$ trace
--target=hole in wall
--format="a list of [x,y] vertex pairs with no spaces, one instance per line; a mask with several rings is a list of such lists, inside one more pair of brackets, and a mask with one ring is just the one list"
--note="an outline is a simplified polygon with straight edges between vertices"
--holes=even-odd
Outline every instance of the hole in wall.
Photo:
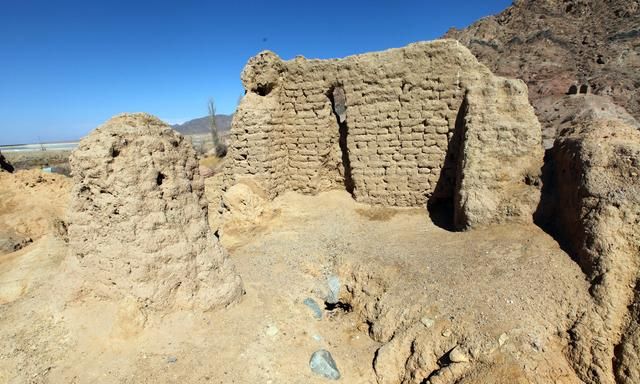
[[162,185],[164,180],[166,177],[163,173],[159,172],[156,178],[156,182],[158,186],[160,186]]
[[578,87],[575,85],[571,85],[567,93],[569,95],[574,95],[578,93]]
[[267,84],[258,84],[252,91],[260,96],[267,96],[273,90],[274,86],[273,84],[269,83]]
[[328,91],[327,96],[331,102],[338,126],[339,140],[339,145],[341,152],[342,163],[344,172],[344,182],[345,188],[353,197],[354,193],[355,187],[352,177],[351,161],[350,160],[348,144],[348,126],[346,120],[346,95],[344,89],[340,86],[334,86]]

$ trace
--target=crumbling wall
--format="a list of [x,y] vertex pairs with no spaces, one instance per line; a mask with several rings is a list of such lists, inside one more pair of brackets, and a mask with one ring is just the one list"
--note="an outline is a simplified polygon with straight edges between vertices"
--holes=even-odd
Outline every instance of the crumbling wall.
[[87,288],[109,298],[119,299],[131,295],[140,303],[152,309],[195,308],[206,310],[228,304],[238,299],[242,291],[242,284],[224,250],[208,228],[207,211],[203,180],[199,173],[196,155],[190,144],[169,126],[152,116],[145,114],[124,114],[115,117],[83,139],[70,158],[74,183],[69,215],[69,237],[72,259]]
[[537,189],[543,152],[540,133],[541,129],[527,98],[527,88],[524,83],[495,77],[483,83],[469,87],[465,100],[464,120],[461,130],[461,143],[457,157],[460,162],[456,170],[454,225],[459,228],[510,221],[528,220],[532,218],[540,196]]
[[[310,60],[300,57],[285,62],[271,52],[263,52],[251,59],[241,75],[247,93],[241,102],[232,122],[226,186],[248,176],[258,181],[272,198],[286,190],[313,193],[343,187],[360,202],[389,206],[424,206],[431,197],[453,199],[457,168],[461,164],[459,148],[448,147],[465,118],[469,137],[484,141],[484,136],[492,136],[490,144],[519,147],[510,154],[499,158],[501,167],[514,167],[513,171],[505,173],[510,179],[499,182],[521,183],[526,172],[516,158],[524,153],[530,169],[541,166],[540,127],[527,100],[526,87],[522,82],[497,78],[466,49],[453,39],[413,44],[403,48],[331,60]],[[511,92],[483,92],[484,84],[494,84],[493,90],[516,89]],[[464,98],[474,87],[473,102],[462,108]],[[478,162],[484,161],[482,152],[467,156]],[[483,119],[486,108],[501,112]],[[483,218],[496,222],[494,210]],[[501,196],[492,196],[496,205],[500,204]],[[460,226],[480,224],[481,220]],[[485,177],[484,182],[493,183]]]
[[586,308],[570,332],[572,342],[569,355],[582,379],[590,383],[637,383],[640,377],[634,357],[640,355],[638,339],[638,284],[640,276],[640,164],[640,126],[632,117],[605,98],[587,95],[573,101],[575,109],[563,123],[547,163],[542,205],[545,212],[541,221],[551,229],[579,263],[591,283],[591,294],[593,298],[593,308]]

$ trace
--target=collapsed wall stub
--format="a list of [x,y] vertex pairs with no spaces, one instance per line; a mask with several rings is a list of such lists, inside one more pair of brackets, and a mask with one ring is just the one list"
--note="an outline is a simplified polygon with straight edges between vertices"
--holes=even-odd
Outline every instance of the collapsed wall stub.
[[203,180],[199,173],[198,162],[193,148],[183,137],[157,118],[146,114],[123,114],[113,118],[83,139],[70,158],[74,184],[69,215],[69,239],[72,259],[87,288],[107,297],[118,299],[125,296],[132,296],[142,304],[152,309],[195,308],[205,310],[233,303],[242,293],[242,284],[224,250],[208,228]]
[[640,305],[640,193],[640,124],[622,108],[616,106],[606,97],[587,95],[580,98],[572,98],[564,104],[566,116],[562,116],[558,135],[545,163],[545,180],[538,222],[553,233],[581,266],[591,284],[590,294],[593,298],[593,308],[586,308],[570,331],[572,342],[569,347],[568,354],[582,380],[589,383],[640,383],[640,367],[637,360],[640,355],[640,320],[638,316]]
[[[541,166],[540,126],[527,99],[526,87],[523,82],[496,77],[464,47],[454,40],[438,41],[412,44],[407,47],[331,60],[310,60],[300,57],[285,62],[272,52],[265,51],[250,59],[242,74],[242,80],[247,93],[236,111],[230,134],[229,162],[226,171],[226,186],[248,177],[261,184],[272,198],[287,190],[311,193],[344,187],[360,202],[379,205],[405,207],[424,206],[429,199],[455,199],[459,228],[514,219],[529,219],[533,209],[505,194],[505,185],[517,196],[536,194],[535,187],[525,185],[527,174]],[[456,135],[460,136],[459,148],[450,148],[449,144]],[[474,172],[490,172],[490,175],[474,175]],[[455,192],[456,188],[480,188]],[[480,199],[488,199],[485,207]]]

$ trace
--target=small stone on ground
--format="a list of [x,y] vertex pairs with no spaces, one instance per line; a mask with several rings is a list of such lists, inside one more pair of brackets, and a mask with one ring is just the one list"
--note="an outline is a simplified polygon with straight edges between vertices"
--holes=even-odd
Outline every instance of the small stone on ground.
[[329,292],[325,301],[330,304],[334,304],[338,303],[339,299],[340,291],[340,281],[338,277],[334,275],[332,275],[327,279],[327,283],[329,288]]
[[267,336],[273,337],[277,335],[279,331],[279,330],[276,326],[272,325],[269,325],[266,330],[265,332]]
[[322,320],[323,314],[322,310],[315,300],[311,298],[307,298],[303,301],[303,305],[304,304],[311,309],[313,313],[313,317],[318,320]]
[[309,364],[311,369],[314,373],[321,375],[326,378],[333,380],[338,380],[341,376],[339,371],[334,360],[329,352],[325,350],[318,350],[312,354]]

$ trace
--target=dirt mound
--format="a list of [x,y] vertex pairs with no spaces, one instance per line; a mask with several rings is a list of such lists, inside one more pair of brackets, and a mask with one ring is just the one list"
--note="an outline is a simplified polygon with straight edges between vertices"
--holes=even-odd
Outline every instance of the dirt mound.
[[[612,97],[616,104],[625,107],[635,118],[640,118],[640,94],[637,89],[640,78],[640,53],[637,48],[640,43],[640,7],[637,0],[564,0],[520,0],[498,15],[484,18],[463,30],[450,30],[444,37],[454,38],[469,47],[479,60],[499,75],[520,78],[526,82],[529,88],[529,95],[545,128],[553,128],[546,120],[548,105],[567,93],[591,92],[600,95]],[[545,133],[548,145],[553,144],[553,131]]]
[[83,139],[70,158],[74,183],[69,218],[69,234],[71,250],[80,272],[89,288],[109,297],[132,296],[143,305],[156,309],[189,308],[209,309],[226,305],[238,299],[242,291],[241,282],[225,252],[209,229],[203,180],[199,173],[196,153],[184,138],[155,117],[145,114],[124,114],[115,117]]

